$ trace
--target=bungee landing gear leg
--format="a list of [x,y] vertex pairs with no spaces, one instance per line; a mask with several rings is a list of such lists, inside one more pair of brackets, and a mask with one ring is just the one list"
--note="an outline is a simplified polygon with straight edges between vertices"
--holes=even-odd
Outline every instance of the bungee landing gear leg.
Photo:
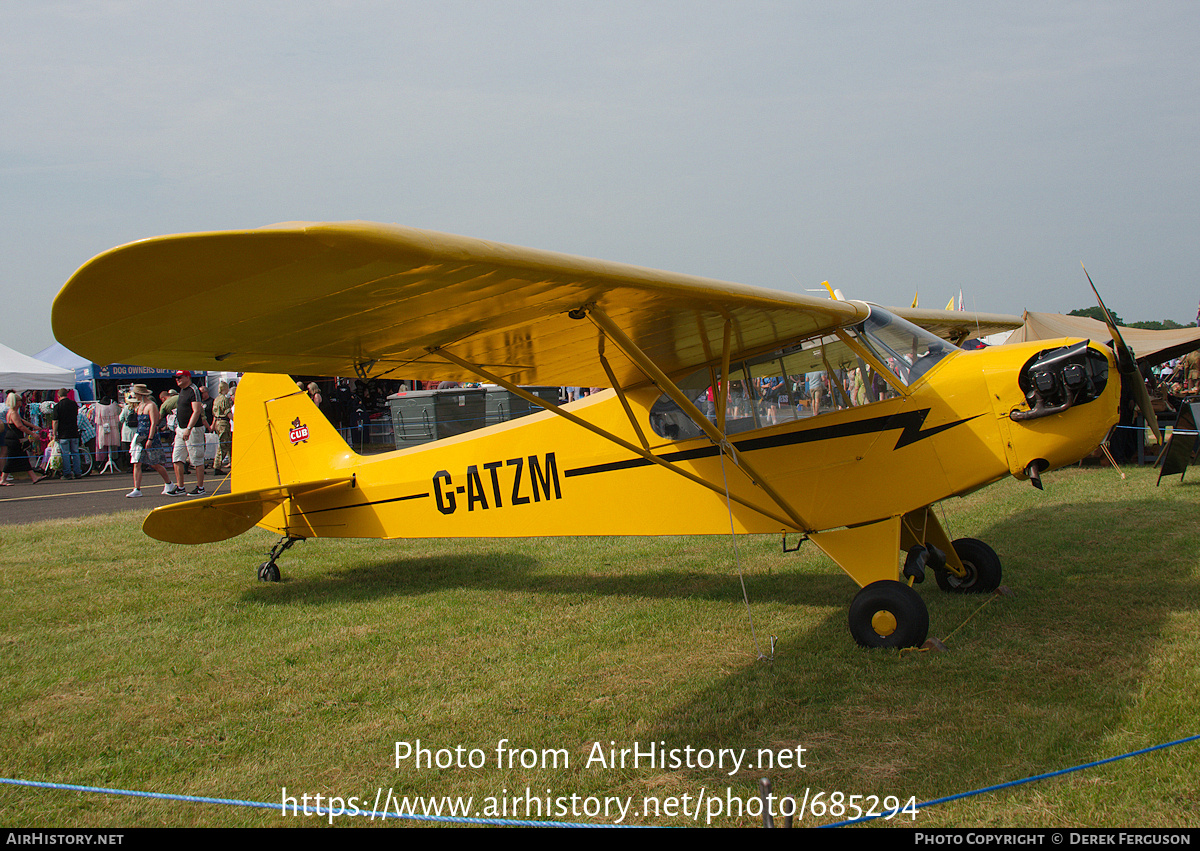
[[1002,566],[999,558],[991,547],[978,539],[970,538],[961,538],[953,541],[953,548],[962,565],[964,573],[960,578],[944,566],[936,572],[937,583],[942,590],[952,593],[974,594],[991,593],[1000,586],[1002,575]]
[[258,580],[266,582],[279,582],[282,577],[275,561],[295,543],[306,539],[302,537],[285,536],[269,551],[268,560],[258,567]]

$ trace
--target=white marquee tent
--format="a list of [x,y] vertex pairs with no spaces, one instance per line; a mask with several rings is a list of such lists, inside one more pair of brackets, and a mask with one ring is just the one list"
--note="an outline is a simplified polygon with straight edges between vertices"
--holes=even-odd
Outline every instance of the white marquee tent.
[[20,353],[0,343],[0,390],[51,390],[63,388],[73,388],[75,384],[75,374],[73,370],[55,366]]

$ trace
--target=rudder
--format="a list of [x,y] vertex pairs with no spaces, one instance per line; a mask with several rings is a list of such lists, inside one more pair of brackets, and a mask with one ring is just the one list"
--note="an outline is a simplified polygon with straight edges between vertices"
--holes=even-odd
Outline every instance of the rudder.
[[289,376],[247,373],[238,384],[235,399],[232,477],[233,493],[328,478],[338,477],[338,470],[352,466],[357,456],[308,396]]

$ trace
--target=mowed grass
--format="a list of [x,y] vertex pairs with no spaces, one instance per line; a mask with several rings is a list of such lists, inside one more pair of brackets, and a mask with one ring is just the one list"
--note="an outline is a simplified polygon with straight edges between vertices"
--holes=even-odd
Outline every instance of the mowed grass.
[[[304,542],[283,555],[279,585],[257,583],[256,568],[275,539],[257,531],[215,546],[168,546],[142,536],[139,513],[4,528],[0,560],[0,774],[8,778],[275,803],[287,794],[358,796],[371,805],[379,788],[399,795],[472,796],[476,815],[491,796],[617,796],[634,801],[627,823],[695,825],[692,815],[644,814],[643,800],[691,802],[701,793],[750,799],[765,774],[777,794],[915,797],[920,802],[1099,760],[1200,732],[1200,477],[1155,486],[1155,470],[1068,470],[1048,475],[1044,494],[1013,480],[943,505],[950,533],[990,541],[1003,560],[1010,597],[949,596],[930,579],[918,589],[930,608],[931,634],[948,639],[947,653],[863,651],[848,636],[845,613],[856,586],[810,544],[785,555],[777,537],[740,538],[737,546],[750,604],[745,604],[729,538]],[[1200,743],[1191,743],[1088,770],[923,809],[919,826],[1198,826],[1200,817]],[[284,826],[326,824],[262,809],[1,785],[0,821],[10,826]],[[587,764],[597,742],[617,749],[662,742],[669,748],[804,751],[805,766],[767,771]],[[430,749],[478,749],[486,758],[480,767],[395,765],[395,742],[417,742]],[[527,754],[565,750],[568,764],[497,765],[500,741]],[[759,824],[749,813],[720,812],[711,823],[722,826]],[[560,821],[612,821],[551,811],[541,817]],[[777,636],[773,660],[759,659]]]

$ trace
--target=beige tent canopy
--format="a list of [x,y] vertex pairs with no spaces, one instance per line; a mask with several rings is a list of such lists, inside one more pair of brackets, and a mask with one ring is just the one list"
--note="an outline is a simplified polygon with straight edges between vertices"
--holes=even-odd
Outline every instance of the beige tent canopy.
[[[1103,322],[1086,317],[1025,311],[1024,316],[1024,325],[1015,331],[1005,342],[1010,343],[1067,337],[1084,338],[1108,343],[1110,337],[1107,327]],[[1160,364],[1200,347],[1200,328],[1193,327],[1171,330],[1145,330],[1120,326],[1119,330],[1123,339],[1133,350],[1139,361],[1154,365]]]

